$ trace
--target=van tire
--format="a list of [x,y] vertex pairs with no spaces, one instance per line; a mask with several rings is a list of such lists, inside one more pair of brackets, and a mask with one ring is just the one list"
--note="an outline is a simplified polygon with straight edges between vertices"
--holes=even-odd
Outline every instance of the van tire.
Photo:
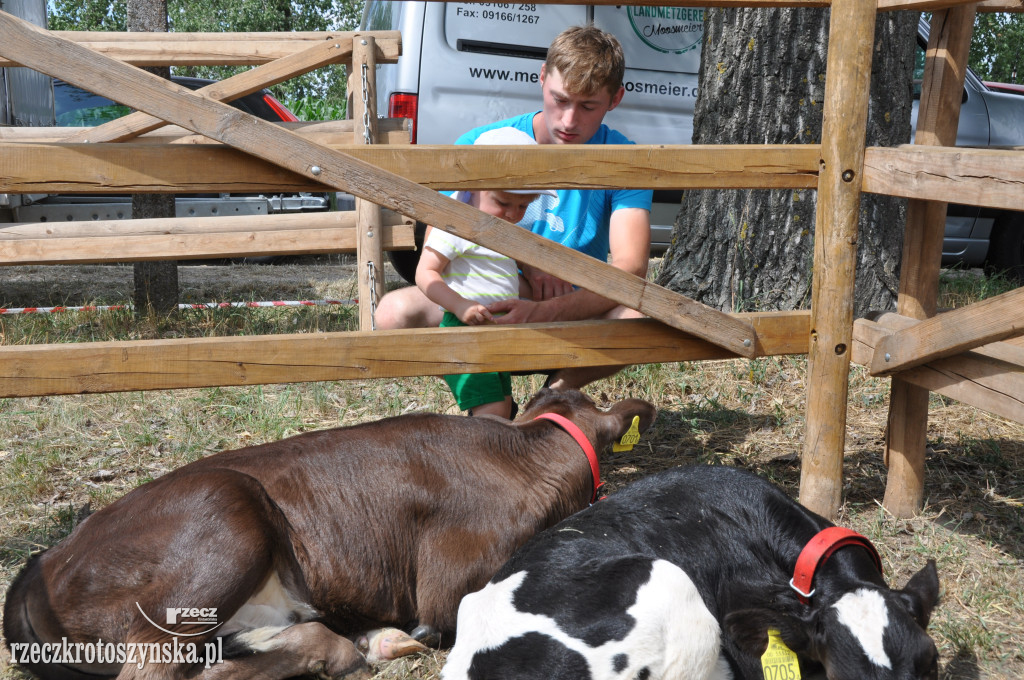
[[426,230],[426,224],[417,221],[414,230],[415,250],[395,250],[387,251],[387,258],[400,277],[411,285],[415,285],[415,274],[423,244]]
[[991,235],[987,261],[987,270],[992,273],[1001,273],[1019,282],[1024,283],[1024,213],[1008,212],[1000,215],[993,226]]

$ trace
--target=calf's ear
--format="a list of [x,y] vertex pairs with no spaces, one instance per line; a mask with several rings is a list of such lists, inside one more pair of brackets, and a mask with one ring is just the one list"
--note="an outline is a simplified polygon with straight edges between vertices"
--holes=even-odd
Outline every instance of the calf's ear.
[[911,577],[905,587],[899,593],[909,612],[922,628],[927,628],[931,613],[938,599],[939,593],[939,581],[935,561],[929,559],[925,567]]
[[809,623],[791,615],[767,609],[743,609],[732,611],[723,618],[723,631],[744,652],[755,657],[763,655],[768,645],[768,629],[773,628],[779,631],[782,639],[789,648],[795,652],[816,658],[812,651],[814,644],[808,632],[811,628]]
[[617,440],[627,433],[632,424],[633,416],[639,416],[638,430],[642,433],[652,425],[655,419],[657,411],[655,407],[648,402],[638,399],[625,399],[614,404],[603,416],[602,429],[609,440]]

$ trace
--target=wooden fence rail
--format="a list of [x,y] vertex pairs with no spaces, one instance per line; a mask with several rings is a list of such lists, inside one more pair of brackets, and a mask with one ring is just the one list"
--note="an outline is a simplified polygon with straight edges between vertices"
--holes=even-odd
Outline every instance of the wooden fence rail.
[[[499,370],[541,370],[556,367],[597,366],[735,358],[733,353],[653,320],[620,320],[459,328],[457,333],[439,328],[263,336],[144,340],[0,347],[0,397],[86,393],[354,379],[386,378]],[[809,325],[809,312],[777,312],[738,315],[745,322],[756,328],[761,339],[759,355],[799,354],[806,351],[804,338]]]
[[[0,262],[4,265],[102,263],[190,259],[255,257],[269,253],[278,254],[357,253],[356,215],[343,212],[323,212],[259,216],[228,216],[204,218],[171,218],[28,224],[0,229]],[[414,222],[388,211],[378,227],[383,250],[405,250],[414,248]]]

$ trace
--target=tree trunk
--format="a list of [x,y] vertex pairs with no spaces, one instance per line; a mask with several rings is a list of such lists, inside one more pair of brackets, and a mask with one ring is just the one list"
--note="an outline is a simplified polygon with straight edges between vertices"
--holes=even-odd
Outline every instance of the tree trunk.
[[[821,141],[829,10],[819,9],[707,9],[692,142],[702,144],[809,144]],[[673,244],[666,254],[658,283],[725,312],[809,308],[816,196],[814,190],[699,190],[685,192],[674,230]],[[869,146],[890,146],[909,142],[913,61],[918,13],[888,12],[878,15],[867,139]],[[855,314],[893,307],[897,296],[905,200],[865,194],[861,210]]]
[[[179,290],[177,263],[172,261],[134,263],[134,306],[136,314],[143,315],[153,313],[165,315],[177,309]],[[168,28],[166,0],[129,0],[127,7],[127,31],[146,32],[167,32]],[[171,194],[133,194],[132,199],[132,219],[175,217],[175,196]],[[170,79],[170,67],[153,67],[146,70],[162,77]]]

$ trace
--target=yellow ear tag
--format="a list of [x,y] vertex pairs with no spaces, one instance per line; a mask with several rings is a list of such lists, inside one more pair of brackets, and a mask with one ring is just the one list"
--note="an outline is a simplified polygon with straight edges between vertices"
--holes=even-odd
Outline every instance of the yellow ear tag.
[[634,416],[630,427],[620,440],[619,442],[613,444],[612,448],[613,452],[629,451],[638,443],[640,438],[639,427],[639,416]]
[[764,680],[800,680],[801,676],[797,654],[787,647],[781,638],[780,632],[775,629],[768,629],[768,646],[761,658]]

